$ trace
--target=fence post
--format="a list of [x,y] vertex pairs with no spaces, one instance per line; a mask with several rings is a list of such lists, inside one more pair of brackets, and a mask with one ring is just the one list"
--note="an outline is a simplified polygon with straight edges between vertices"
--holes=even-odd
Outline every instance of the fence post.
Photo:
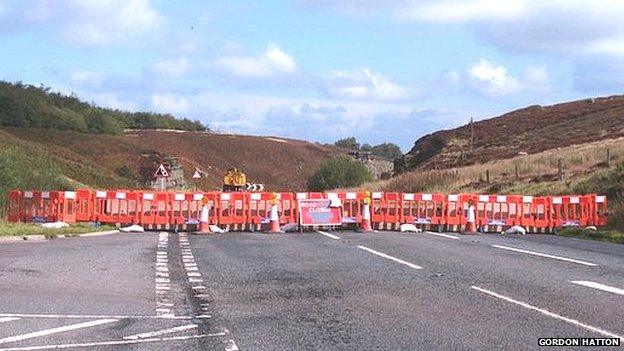
[[515,180],[518,181],[519,181],[519,168],[517,163],[515,163]]
[[490,181],[490,174],[489,169],[486,169],[486,183],[488,183],[489,185]]
[[558,169],[558,175],[557,173],[558,179],[559,181],[563,180],[563,168],[562,159],[558,159],[557,165]]
[[610,167],[611,159],[611,155],[610,150],[611,149],[607,148],[606,157],[606,164],[607,168]]

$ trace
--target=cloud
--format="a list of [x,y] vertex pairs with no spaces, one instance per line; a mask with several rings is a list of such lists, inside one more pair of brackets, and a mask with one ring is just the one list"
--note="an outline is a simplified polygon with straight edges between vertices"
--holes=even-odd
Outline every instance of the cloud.
[[230,74],[238,77],[249,78],[269,78],[277,76],[291,74],[297,71],[297,66],[293,57],[280,48],[277,44],[270,43],[263,52],[255,56],[237,56],[223,57],[217,61],[217,65]]
[[426,4],[425,5],[416,3],[411,5],[406,5],[406,7],[396,12],[396,16],[402,19],[427,21],[436,22],[463,22],[479,20],[496,19],[514,19],[526,13],[528,9],[528,5],[527,1],[519,0],[508,0],[504,1],[494,0],[471,0],[469,1],[442,1]]
[[189,112],[191,105],[190,101],[184,96],[173,94],[154,94],[151,99],[152,105],[155,111],[163,113],[180,114],[184,114]]
[[330,97],[342,99],[357,100],[396,101],[405,101],[413,98],[419,94],[415,88],[400,85],[394,82],[389,78],[381,74],[374,72],[369,69],[361,69],[363,70],[343,71],[337,70],[331,71],[325,81],[325,86],[326,92]]
[[153,70],[157,73],[161,75],[167,76],[180,76],[186,73],[190,70],[191,66],[186,58],[178,58],[180,59],[175,59],[160,61],[153,65]]
[[59,0],[55,1],[45,0],[26,0],[7,5],[0,13],[0,30],[8,30],[42,28],[46,30],[52,30],[63,39],[73,43],[89,45],[107,44],[117,42],[126,42],[149,32],[156,28],[161,21],[161,15],[154,9],[154,0]]
[[70,73],[69,79],[70,77],[71,82],[83,86],[99,86],[104,80],[105,76],[101,73],[88,70],[75,70]]
[[[532,91],[543,91],[550,88],[550,79],[547,70],[543,67],[539,67],[533,66],[526,68],[522,76],[518,78],[510,74],[508,70],[505,66],[492,63],[486,59],[481,59],[466,71],[467,85],[486,97],[493,98],[498,98],[523,92]],[[459,79],[456,72],[451,72],[453,83],[457,83]]]

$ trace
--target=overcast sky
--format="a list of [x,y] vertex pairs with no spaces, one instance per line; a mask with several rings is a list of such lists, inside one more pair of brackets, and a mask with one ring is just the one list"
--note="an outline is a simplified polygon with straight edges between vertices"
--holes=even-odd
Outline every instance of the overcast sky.
[[622,93],[624,85],[624,1],[526,0],[379,0],[210,1],[138,0],[0,0],[0,79],[47,86],[111,108],[164,112],[200,120],[218,131],[283,136],[326,142],[353,135],[365,143],[396,142],[407,152],[417,138],[438,129],[458,126],[473,118],[482,119],[525,106]]

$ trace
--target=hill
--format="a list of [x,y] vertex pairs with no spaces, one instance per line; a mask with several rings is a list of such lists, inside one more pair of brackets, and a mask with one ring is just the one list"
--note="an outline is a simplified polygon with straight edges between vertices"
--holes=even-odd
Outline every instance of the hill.
[[455,129],[439,131],[418,139],[405,158],[407,169],[442,169],[482,163],[494,160],[510,158],[525,153],[532,154],[562,147],[624,136],[624,96],[614,96],[602,98],[589,99],[546,106],[532,106],[489,119],[476,122]]
[[[131,188],[146,187],[161,160],[175,159],[183,171],[188,188],[197,187],[204,190],[220,189],[225,171],[231,167],[237,167],[246,173],[250,182],[265,183],[267,190],[305,190],[308,178],[318,169],[323,161],[342,152],[338,149],[303,141],[279,138],[221,134],[207,132],[153,131],[142,130],[129,132],[122,135],[81,133],[77,132],[26,128],[0,127],[0,208],[4,207],[4,197],[8,188],[52,189],[72,189],[80,187],[99,188]],[[195,184],[191,178],[196,167],[205,172],[203,178]]]
[[20,82],[16,83],[0,81],[0,126],[7,126],[37,128],[95,133],[114,134],[121,134],[126,128],[139,129],[172,129],[192,131],[205,131],[209,129],[199,122],[186,119],[178,119],[171,115],[146,112],[127,112],[118,110],[103,108],[81,101],[78,97],[65,95],[42,86],[25,85]]

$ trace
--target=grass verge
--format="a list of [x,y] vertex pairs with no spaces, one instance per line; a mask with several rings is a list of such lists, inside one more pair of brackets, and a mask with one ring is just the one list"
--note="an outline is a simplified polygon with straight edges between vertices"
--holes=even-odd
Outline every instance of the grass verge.
[[567,228],[558,232],[558,235],[570,237],[574,237],[601,241],[622,244],[624,244],[624,233],[614,230],[603,229],[599,229],[595,231],[589,230],[584,230],[581,228]]
[[35,235],[43,235],[47,238],[55,238],[59,235],[73,235],[94,232],[112,230],[116,227],[106,225],[95,227],[89,224],[80,223],[71,225],[68,227],[56,229],[44,228],[40,224],[24,223],[10,223],[4,220],[0,220],[0,236],[22,236]]

